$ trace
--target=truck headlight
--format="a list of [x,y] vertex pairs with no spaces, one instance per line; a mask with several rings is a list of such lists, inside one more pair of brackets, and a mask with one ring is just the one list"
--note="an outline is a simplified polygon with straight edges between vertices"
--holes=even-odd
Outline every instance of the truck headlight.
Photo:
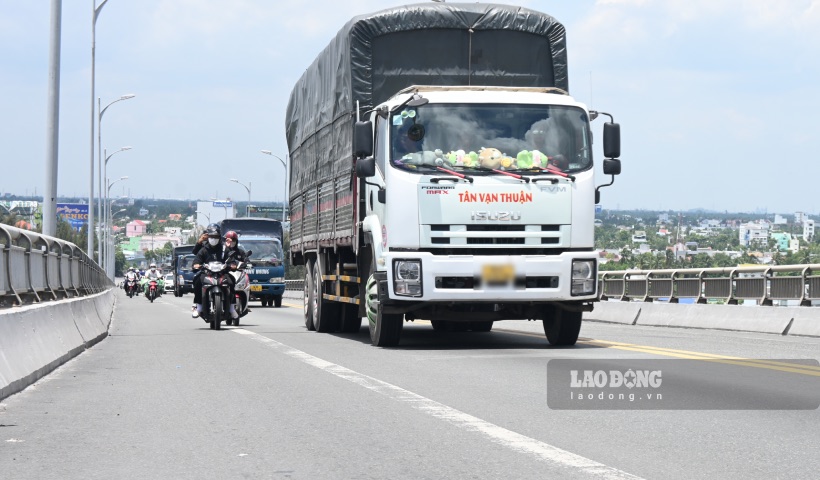
[[396,259],[393,264],[393,269],[394,290],[397,295],[418,297],[422,296],[422,286],[421,263],[419,260],[408,260]]
[[284,277],[273,277],[269,279],[270,283],[274,284],[279,283],[284,283]]
[[185,283],[185,281],[183,275],[179,275],[178,277],[178,281],[177,283],[181,285]]
[[595,260],[573,260],[572,265],[571,296],[591,295],[595,293],[596,269],[596,264]]

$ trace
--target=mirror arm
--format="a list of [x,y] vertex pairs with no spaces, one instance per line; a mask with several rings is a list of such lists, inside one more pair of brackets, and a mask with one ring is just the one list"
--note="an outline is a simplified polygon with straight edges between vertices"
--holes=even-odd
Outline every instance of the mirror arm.
[[611,175],[611,180],[609,183],[600,185],[596,188],[595,193],[595,204],[599,204],[600,202],[600,189],[606,187],[610,186],[614,184],[615,176],[616,175]]
[[590,121],[592,121],[600,115],[605,115],[609,117],[611,123],[614,123],[614,117],[610,114],[609,113],[592,110],[590,110],[589,113],[591,118]]

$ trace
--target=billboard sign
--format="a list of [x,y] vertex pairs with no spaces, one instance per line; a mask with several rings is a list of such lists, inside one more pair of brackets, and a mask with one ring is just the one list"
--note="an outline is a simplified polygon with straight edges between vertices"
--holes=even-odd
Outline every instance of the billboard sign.
[[214,201],[212,205],[215,207],[229,208],[233,208],[233,203],[230,201]]
[[73,229],[80,231],[84,225],[87,225],[88,221],[88,204],[76,204],[58,203],[56,213],[60,217],[71,225]]

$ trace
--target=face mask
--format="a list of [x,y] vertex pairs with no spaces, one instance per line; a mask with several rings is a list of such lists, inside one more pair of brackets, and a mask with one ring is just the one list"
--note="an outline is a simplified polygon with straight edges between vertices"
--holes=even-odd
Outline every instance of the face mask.
[[211,246],[215,246],[218,245],[219,241],[219,239],[217,238],[209,238],[208,241]]

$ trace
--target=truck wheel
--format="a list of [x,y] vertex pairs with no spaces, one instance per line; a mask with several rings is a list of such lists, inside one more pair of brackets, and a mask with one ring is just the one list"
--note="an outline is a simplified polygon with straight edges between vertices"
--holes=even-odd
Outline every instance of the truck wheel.
[[315,330],[313,319],[313,310],[312,305],[314,300],[313,291],[313,278],[312,274],[313,266],[313,261],[306,261],[305,270],[305,277],[303,289],[304,294],[303,297],[303,310],[305,325],[307,329],[311,331]]
[[574,312],[554,307],[548,307],[543,323],[544,330],[548,341],[550,345],[559,346],[571,346],[576,344],[580,331],[582,316],[582,312]]
[[383,312],[383,308],[378,299],[378,285],[372,273],[368,280],[366,288],[367,294],[367,312],[371,341],[372,345],[382,347],[396,346],[399,342],[403,325],[403,314],[387,314]]
[[359,315],[359,309],[358,305],[352,304],[341,304],[340,331],[344,333],[357,333],[361,329],[362,319]]
[[324,283],[322,279],[322,274],[320,262],[314,262],[314,272],[313,279],[314,285],[313,294],[315,299],[312,305],[314,306],[313,318],[315,330],[323,333],[334,332],[338,329],[339,317],[338,303],[325,300],[323,296]]
[[273,297],[273,306],[277,308],[281,308],[282,302],[282,295],[278,295]]

